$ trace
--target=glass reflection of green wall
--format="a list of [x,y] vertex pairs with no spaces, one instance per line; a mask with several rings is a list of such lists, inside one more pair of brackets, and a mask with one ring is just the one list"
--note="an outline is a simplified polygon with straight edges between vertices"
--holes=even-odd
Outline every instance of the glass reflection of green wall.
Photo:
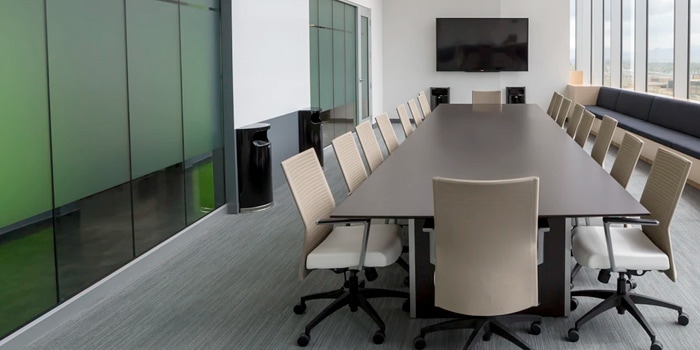
[[213,151],[222,147],[222,107],[219,40],[220,34],[220,13],[211,9],[181,5],[180,10],[181,60],[184,148],[186,171],[186,180],[187,222],[192,223],[214,209],[214,167],[212,161],[219,161],[218,158],[208,160],[212,155]]
[[129,164],[124,8],[123,2],[110,0],[62,0],[46,2],[47,14],[52,143],[55,205],[60,206],[130,181]]
[[[46,48],[44,20],[44,2],[40,0],[23,0],[19,1],[0,1],[0,76],[0,158],[4,162],[0,169],[0,230],[8,231],[8,226],[29,219],[50,211],[52,204],[49,135],[48,102],[46,74]],[[0,338],[54,305],[56,301],[56,286],[53,247],[53,232],[51,224],[33,224],[3,234],[0,238]]]
[[180,63],[178,25],[178,4],[153,0],[126,0],[127,22],[129,90],[129,111],[131,151],[131,174],[134,179],[182,162],[183,158],[182,151],[182,119],[180,93]]

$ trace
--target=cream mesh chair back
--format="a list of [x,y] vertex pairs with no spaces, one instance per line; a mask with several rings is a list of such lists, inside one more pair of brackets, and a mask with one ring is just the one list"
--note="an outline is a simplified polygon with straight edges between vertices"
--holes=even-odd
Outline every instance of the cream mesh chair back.
[[400,119],[404,133],[406,138],[412,134],[413,130],[413,128],[411,124],[410,118],[408,115],[406,108],[404,104],[401,104],[396,107],[397,113]]
[[641,139],[629,133],[625,133],[625,134],[618,150],[617,156],[610,171],[610,175],[622,186],[626,188],[630,178],[635,168],[642,150],[644,143]]
[[[508,314],[538,305],[537,244],[537,227],[539,179],[535,177],[508,180],[476,181],[437,178],[433,179],[435,227],[435,306],[458,313],[474,316],[491,316]],[[513,293],[513,286],[517,286],[518,293]]]
[[556,118],[555,120],[557,124],[562,128],[568,116],[568,113],[572,103],[571,99],[563,98],[561,105]]
[[576,132],[575,141],[579,146],[584,147],[593,124],[595,117],[590,111],[584,111],[583,115]]
[[550,103],[547,110],[547,114],[551,116],[553,111],[556,99],[559,94],[555,91],[552,96]]
[[555,92],[555,95],[552,108],[550,112],[548,113],[553,120],[556,120],[558,112],[560,108],[563,98],[564,97],[560,94]]
[[423,114],[427,119],[427,117],[431,112],[430,104],[429,103],[424,91],[420,91],[418,95],[418,101],[420,105]]
[[418,126],[422,123],[423,119],[420,112],[416,102],[415,99],[410,99],[408,102],[409,108],[416,124],[416,126]]
[[572,112],[571,118],[568,125],[566,129],[567,134],[572,138],[574,138],[583,114],[585,110],[584,106],[580,104],[576,104]]
[[335,208],[335,201],[313,147],[303,152],[289,158],[281,163],[287,181],[305,227],[301,259],[299,267],[299,275],[302,280],[311,271],[306,268],[306,257],[312,251],[328,236],[333,229],[333,225],[327,224],[316,224],[319,219],[328,217]]
[[356,129],[357,134],[371,172],[374,172],[384,160],[383,156],[370,121],[369,120],[358,125]]
[[472,90],[472,104],[501,104],[502,98],[500,90],[494,91],[482,91]]
[[355,138],[352,132],[346,132],[346,133],[335,138],[332,142],[333,148],[348,189],[349,193],[352,193],[368,176],[365,166],[355,142]]
[[391,122],[387,113],[383,113],[376,117],[376,122],[379,128],[381,134],[383,138],[389,154],[393,153],[397,149],[399,145],[398,139],[391,124]]
[[597,136],[595,142],[591,151],[591,157],[602,166],[603,166],[610,145],[618,122],[614,119],[608,116],[604,116]]

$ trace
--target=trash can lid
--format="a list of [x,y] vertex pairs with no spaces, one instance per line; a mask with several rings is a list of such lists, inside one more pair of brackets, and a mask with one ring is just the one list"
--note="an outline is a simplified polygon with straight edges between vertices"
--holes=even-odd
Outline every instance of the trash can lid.
[[268,123],[256,123],[237,128],[239,130],[253,130],[257,129],[262,130],[266,130],[270,128],[270,124]]

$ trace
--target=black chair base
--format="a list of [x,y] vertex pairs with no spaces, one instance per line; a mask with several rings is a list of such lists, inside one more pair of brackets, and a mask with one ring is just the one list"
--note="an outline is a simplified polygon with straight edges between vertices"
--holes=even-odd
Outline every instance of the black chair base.
[[474,329],[464,347],[465,350],[470,348],[478,337],[481,336],[483,341],[489,341],[492,335],[496,334],[508,340],[522,349],[531,349],[531,347],[522,339],[508,328],[506,324],[521,322],[531,322],[529,333],[536,335],[541,332],[541,327],[542,317],[533,315],[510,315],[490,317],[472,317],[447,321],[422,328],[420,335],[414,338],[414,347],[417,349],[425,349],[426,343],[424,338],[427,334],[439,331],[458,329]]
[[383,343],[385,335],[385,325],[381,318],[374,308],[369,304],[368,299],[384,297],[405,298],[409,298],[409,293],[391,290],[371,288],[364,288],[364,281],[360,283],[357,276],[358,271],[350,270],[350,277],[345,280],[344,286],[337,290],[309,295],[302,297],[299,304],[294,307],[295,314],[303,314],[306,309],[306,302],[311,300],[326,299],[334,299],[334,301],[325,308],[306,325],[304,332],[297,338],[297,344],[303,347],[309,344],[311,330],[323,320],[335,312],[345,306],[349,306],[351,311],[354,312],[360,309],[367,313],[378,326],[379,330],[374,333],[373,340],[375,344]]
[[[572,297],[579,296],[603,299],[603,301],[590,310],[575,322],[575,327],[569,330],[567,337],[569,341],[575,342],[579,340],[579,335],[578,330],[585,324],[602,313],[615,307],[619,314],[630,313],[644,329],[649,336],[652,343],[651,350],[662,349],[662,345],[656,338],[656,336],[646,319],[637,307],[637,305],[649,305],[662,307],[674,310],[678,312],[678,323],[685,326],[689,323],[688,315],[684,313],[681,306],[673,304],[654,298],[629,292],[636,286],[629,276],[620,272],[617,282],[617,290],[584,290],[571,292]],[[572,298],[572,310],[576,308],[579,302]]]

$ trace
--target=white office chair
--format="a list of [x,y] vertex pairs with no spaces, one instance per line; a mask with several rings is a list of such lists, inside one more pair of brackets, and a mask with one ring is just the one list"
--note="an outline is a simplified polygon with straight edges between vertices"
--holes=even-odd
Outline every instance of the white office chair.
[[553,104],[551,110],[548,110],[548,113],[553,120],[556,120],[562,101],[564,97],[560,94],[556,92],[552,102]]
[[547,110],[547,114],[551,116],[555,105],[555,103],[557,100],[557,96],[561,95],[559,93],[555,91],[552,96],[550,103]]
[[426,119],[431,112],[431,110],[430,105],[424,91],[420,91],[418,95],[418,101],[420,105],[423,114]]
[[416,103],[415,99],[410,99],[408,102],[409,108],[416,124],[416,126],[420,126],[424,119],[423,118]]
[[568,124],[566,130],[567,134],[573,139],[575,135],[583,114],[585,110],[584,106],[580,104],[576,104],[572,112],[571,119]]
[[398,148],[399,144],[398,139],[392,125],[387,113],[383,113],[376,117],[376,122],[381,134],[387,148],[388,153],[391,154]]
[[561,127],[563,127],[566,120],[567,119],[569,110],[572,103],[572,101],[571,100],[567,98],[563,98],[561,105],[556,118],[555,120],[557,124]]
[[399,104],[396,108],[405,136],[407,138],[412,134],[413,130],[413,128],[405,106],[404,104]]
[[[604,300],[576,321],[575,326],[568,331],[568,339],[573,342],[579,341],[579,329],[598,315],[615,307],[619,313],[629,312],[645,330],[652,342],[651,350],[662,350],[662,345],[657,339],[648,322],[636,305],[650,305],[671,309],[678,312],[678,324],[687,325],[689,321],[688,315],[683,312],[682,307],[654,298],[632,292],[636,287],[636,283],[632,280],[632,276],[640,276],[649,271],[663,271],[672,281],[676,282],[676,274],[669,228],[674,212],[687,180],[691,165],[690,161],[663,148],[659,148],[640,200],[641,204],[650,211],[650,215],[641,219],[618,217],[604,218],[604,227],[580,226],[575,228],[572,243],[572,251],[577,262],[583,266],[601,269],[598,279],[607,284],[611,273],[618,273],[617,290],[590,290],[572,291],[571,309],[575,310],[579,304],[574,297],[592,297]],[[633,224],[644,225],[640,228],[624,227],[612,227],[611,224]]]
[[426,346],[425,335],[437,331],[468,328],[474,329],[463,349],[468,349],[481,334],[487,341],[494,333],[525,349],[531,348],[520,337],[507,328],[506,324],[516,322],[531,322],[530,331],[533,335],[541,332],[541,316],[517,315],[510,314],[538,305],[537,240],[539,181],[536,177],[508,180],[476,181],[435,178],[433,182],[435,224],[436,258],[434,281],[435,285],[435,306],[464,315],[465,317],[422,328],[420,334],[414,340],[415,349],[422,349]]
[[[381,297],[408,298],[408,293],[390,290],[367,288],[358,280],[358,274],[366,267],[381,267],[393,264],[400,256],[402,249],[400,229],[397,225],[370,224],[370,219],[328,219],[335,207],[334,199],[314,150],[309,149],[282,162],[282,168],[305,227],[299,271],[299,275],[302,280],[311,272],[318,269],[330,270],[343,276],[344,282],[339,289],[305,296],[300,299],[300,303],[294,307],[294,313],[301,314],[305,312],[307,301],[321,299],[334,300],[306,325],[304,332],[297,338],[297,345],[306,346],[310,340],[310,331],[324,319],[347,304],[352,312],[360,308],[370,316],[380,329],[374,333],[373,342],[381,345],[385,336],[385,325],[376,311],[366,299]],[[377,277],[366,271],[365,276],[369,282]],[[333,227],[337,223],[353,223],[362,225],[346,225]]]
[[371,172],[375,171],[383,161],[384,159],[373,129],[371,122],[368,119],[368,121],[361,123],[355,128],[361,145]]
[[590,111],[584,111],[580,122],[576,132],[575,141],[579,146],[584,147],[590,133],[595,117]]
[[616,120],[608,116],[604,116],[591,152],[591,157],[602,166],[603,165],[618,123]]
[[472,90],[472,104],[502,104],[502,95],[500,90],[492,91],[482,91]]
[[331,143],[332,143],[335,154],[348,189],[348,193],[352,193],[361,184],[367,179],[368,175],[356,144],[354,136],[352,132],[346,132],[346,133],[333,139]]

